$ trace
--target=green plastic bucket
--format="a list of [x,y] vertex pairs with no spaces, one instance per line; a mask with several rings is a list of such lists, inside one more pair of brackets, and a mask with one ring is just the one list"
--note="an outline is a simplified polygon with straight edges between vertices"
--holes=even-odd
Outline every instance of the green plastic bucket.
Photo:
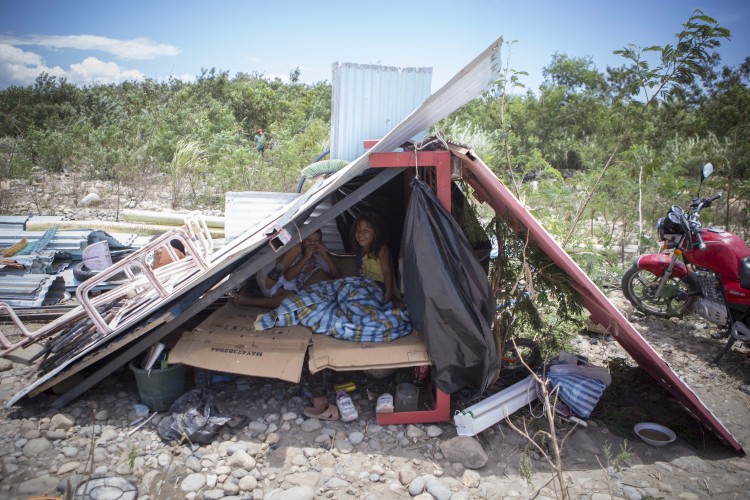
[[167,411],[175,400],[182,395],[185,391],[184,365],[180,364],[170,365],[165,369],[154,368],[149,371],[140,368],[135,365],[135,360],[129,363],[130,370],[134,373],[139,393],[142,403],[146,405],[153,411]]

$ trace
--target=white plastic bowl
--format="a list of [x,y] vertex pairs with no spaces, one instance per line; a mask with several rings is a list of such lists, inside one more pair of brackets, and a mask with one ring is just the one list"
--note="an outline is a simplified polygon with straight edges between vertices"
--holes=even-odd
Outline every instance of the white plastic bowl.
[[641,440],[650,445],[655,446],[664,446],[675,441],[676,439],[676,434],[670,429],[660,424],[649,422],[643,422],[635,425],[634,430]]

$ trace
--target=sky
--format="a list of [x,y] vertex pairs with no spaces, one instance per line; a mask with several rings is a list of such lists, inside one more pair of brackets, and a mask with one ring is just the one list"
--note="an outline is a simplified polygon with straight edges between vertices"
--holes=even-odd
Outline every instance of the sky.
[[627,62],[612,52],[631,44],[641,47],[674,43],[676,35],[696,8],[717,20],[720,26],[730,29],[733,36],[718,49],[723,65],[736,67],[750,55],[750,0],[631,0],[625,3],[605,0],[480,0],[320,1],[275,0],[269,3],[232,0],[128,0],[124,1],[0,0],[0,88],[32,85],[41,72],[65,78],[76,86],[148,79],[161,81],[173,78],[191,81],[211,67],[234,76],[239,72],[286,80],[295,67],[300,69],[300,82],[309,83],[332,80],[333,62],[432,68],[432,91],[436,91],[497,38],[504,38],[502,60],[514,70],[529,73],[520,78],[526,89],[537,90],[543,79],[542,72],[556,53],[591,58],[598,71]]

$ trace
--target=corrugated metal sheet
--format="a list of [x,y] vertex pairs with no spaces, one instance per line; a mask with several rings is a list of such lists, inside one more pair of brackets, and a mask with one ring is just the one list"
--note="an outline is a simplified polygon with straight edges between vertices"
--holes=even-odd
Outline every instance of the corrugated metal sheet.
[[[69,252],[75,260],[80,260],[82,252],[82,248],[86,247],[88,235],[93,231],[90,229],[82,229],[80,230],[59,230],[54,236],[46,247],[46,250],[61,251]],[[8,225],[0,225],[0,248],[7,248],[24,238],[31,242],[39,240],[45,233],[45,231],[24,231],[20,226]],[[111,235],[125,246],[141,247],[145,245],[150,237],[143,237],[133,234],[115,233]]]
[[0,292],[0,302],[4,302],[13,307],[25,308],[56,304],[66,297],[65,290],[65,280],[60,276],[41,274],[24,274],[0,273],[0,281],[2,285]]
[[[301,196],[297,193],[271,192],[256,192],[227,192],[225,198],[225,243],[228,243],[258,224],[264,223],[267,218]],[[323,226],[323,242],[330,251],[336,253],[343,253],[345,249],[334,219]],[[313,212],[312,218],[317,217],[331,206],[330,201],[322,201]]]
[[[333,64],[333,83],[331,133],[331,150],[330,157],[334,159],[353,160],[364,153],[363,141],[369,139],[379,139],[384,136],[430,96],[432,68],[402,68],[337,62]],[[424,129],[410,138],[420,140],[428,131]]]

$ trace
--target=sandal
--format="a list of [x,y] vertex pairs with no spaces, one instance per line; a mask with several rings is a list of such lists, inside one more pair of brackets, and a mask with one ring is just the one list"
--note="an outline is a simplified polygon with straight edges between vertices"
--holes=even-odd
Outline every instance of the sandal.
[[338,409],[336,406],[326,402],[325,407],[321,408],[308,407],[304,409],[304,414],[309,418],[316,418],[316,419],[332,421],[339,420],[340,417]]

